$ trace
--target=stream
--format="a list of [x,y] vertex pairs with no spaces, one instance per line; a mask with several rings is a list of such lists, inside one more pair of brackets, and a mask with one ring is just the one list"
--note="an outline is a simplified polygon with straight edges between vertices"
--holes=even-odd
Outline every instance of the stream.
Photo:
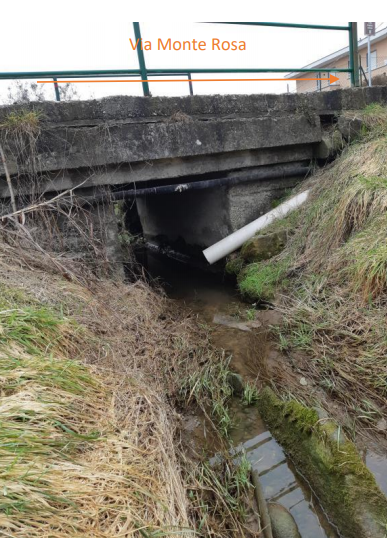
[[[269,345],[265,337],[264,331],[245,323],[248,304],[242,302],[237,291],[218,274],[211,274],[164,256],[159,253],[143,249],[138,254],[138,259],[152,278],[157,278],[169,297],[183,304],[196,313],[200,321],[210,326],[213,344],[232,356],[231,363],[232,370],[242,375],[244,379],[253,382],[257,378],[260,364],[264,364]],[[234,426],[230,434],[231,442],[236,452],[244,450],[253,468],[258,471],[265,498],[269,501],[279,503],[289,510],[296,522],[302,538],[336,538],[340,535],[323,510],[308,484],[299,473],[266,427],[255,406],[245,407],[238,398],[232,399],[230,412]],[[381,489],[387,492],[387,479],[385,469],[385,459],[371,453],[367,458],[367,464],[374,473]],[[193,417],[189,422],[193,442],[198,446],[211,446],[211,439],[206,439],[205,424],[197,417]]]

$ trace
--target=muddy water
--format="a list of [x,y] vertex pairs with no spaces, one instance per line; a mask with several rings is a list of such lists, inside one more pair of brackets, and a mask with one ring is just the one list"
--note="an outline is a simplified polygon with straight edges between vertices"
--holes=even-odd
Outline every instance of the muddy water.
[[[258,376],[258,364],[261,369],[267,351],[265,338],[257,326],[246,319],[246,311],[250,306],[241,302],[235,289],[217,275],[207,274],[149,251],[142,252],[140,260],[153,278],[158,278],[170,297],[183,303],[196,313],[200,319],[211,327],[213,343],[232,355],[231,365],[234,370],[253,382]],[[231,414],[234,426],[231,432],[231,440],[236,452],[243,450],[253,466],[259,473],[265,497],[269,501],[280,503],[291,512],[298,526],[302,538],[334,538],[338,535],[319,505],[310,488],[300,476],[279,445],[271,435],[258,413],[256,407],[245,407],[236,398],[231,405]],[[197,442],[211,446],[212,441],[206,438],[205,426],[198,417],[192,417],[191,425],[192,437]]]

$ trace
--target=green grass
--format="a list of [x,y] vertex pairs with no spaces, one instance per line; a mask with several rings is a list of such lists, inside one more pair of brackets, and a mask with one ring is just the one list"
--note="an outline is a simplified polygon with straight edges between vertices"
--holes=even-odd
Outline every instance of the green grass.
[[257,313],[255,308],[248,308],[250,309],[246,309],[245,313],[246,315],[246,319],[249,321],[254,321]]
[[240,275],[238,281],[239,288],[242,295],[253,301],[272,301],[280,287],[286,285],[287,262],[284,260],[273,259],[269,261],[251,264],[244,269]]
[[[376,426],[377,415],[362,402],[366,400],[386,413],[387,382],[385,375],[387,348],[386,304],[387,282],[387,139],[383,130],[387,109],[372,105],[366,112],[372,135],[351,144],[331,166],[317,173],[310,186],[311,193],[307,203],[291,216],[292,221],[283,220],[279,226],[291,226],[291,231],[285,249],[280,255],[266,262],[254,263],[245,267],[238,277],[239,287],[244,296],[252,301],[280,302],[280,308],[284,315],[282,327],[275,329],[280,350],[287,352],[295,365],[301,362],[304,373],[340,401],[358,426],[365,421],[368,426]],[[302,361],[297,355],[302,352]]]
[[43,116],[42,112],[38,110],[19,109],[8,114],[0,125],[0,129],[6,131],[11,134],[22,134],[24,133],[33,135],[37,135],[40,130],[40,123]]
[[256,386],[249,383],[245,383],[244,389],[242,397],[242,401],[244,405],[249,406],[253,405],[254,403],[258,401],[259,395],[259,394],[258,390]]
[[232,424],[228,406],[229,401],[233,393],[233,390],[228,381],[230,373],[229,366],[230,359],[223,358],[216,362],[209,362],[198,371],[192,374],[182,383],[181,394],[186,404],[195,401],[205,412],[209,411],[210,418],[214,420],[215,424],[221,435],[227,437]]
[[74,508],[76,504],[72,495],[66,495],[59,485],[61,478],[59,470],[77,452],[100,437],[93,418],[94,401],[99,393],[98,385],[85,367],[74,361],[66,359],[61,352],[62,344],[61,326],[65,321],[56,318],[46,310],[20,309],[0,310],[0,372],[1,386],[0,409],[0,487],[3,492],[0,503],[0,509],[7,519],[18,526],[27,512],[32,520],[38,516],[56,519],[59,510],[66,510],[70,505]]
[[296,349],[308,351],[310,350],[313,342],[313,338],[315,335],[316,328],[310,324],[302,321],[295,325],[291,331],[288,336],[288,340],[292,346]]
[[339,255],[342,267],[342,272],[343,278],[349,282],[353,290],[361,295],[367,302],[371,302],[387,291],[387,219],[384,214],[380,217],[372,220],[364,229],[353,236],[341,250]]
[[386,115],[387,111],[387,107],[379,103],[374,102],[367,105],[362,112],[363,112],[363,114],[367,116],[377,114],[380,116],[382,116]]
[[360,141],[381,136],[385,136],[387,132],[387,107],[382,105],[379,103],[371,103],[364,108],[359,115],[363,122],[362,129],[362,137],[357,142],[362,142]]
[[0,324],[1,328],[0,339],[0,345],[10,341],[14,344],[20,345],[26,352],[35,354],[44,349],[47,353],[57,343],[61,336],[59,327],[64,321],[55,317],[46,309],[36,309],[25,307],[20,309],[18,308],[5,309],[0,311]]
[[387,177],[379,176],[372,176],[360,175],[356,178],[366,189],[371,190],[376,192],[381,189],[385,190],[387,187]]
[[3,283],[0,283],[0,310],[8,309],[13,308],[19,308],[27,306],[29,307],[34,306],[38,307],[42,306],[36,301],[26,294],[23,290],[16,288],[11,287]]
[[[342,402],[355,420],[375,425],[379,416],[375,413],[366,411],[369,405],[364,406],[364,400],[371,402],[374,407],[384,412],[387,393],[387,382],[385,376],[387,365],[387,327],[385,321],[386,311],[384,305],[372,299],[366,302],[357,297],[358,291],[348,297],[349,292],[337,287],[329,288],[329,281],[310,278],[304,275],[301,285],[293,290],[291,301],[286,308],[282,326],[273,328],[280,349],[290,353],[296,362],[300,351],[309,358],[303,366],[308,368],[308,376]],[[347,259],[347,271],[353,271],[351,264]]]
[[199,464],[190,478],[195,487],[189,490],[189,496],[194,516],[197,521],[196,528],[196,535],[203,537],[213,536],[213,526],[210,522],[216,520],[218,522],[217,536],[239,536],[243,537],[249,535],[245,526],[247,515],[248,500],[251,495],[253,487],[250,480],[251,466],[244,453],[236,458],[231,457],[228,452],[217,456],[211,465],[207,462]]

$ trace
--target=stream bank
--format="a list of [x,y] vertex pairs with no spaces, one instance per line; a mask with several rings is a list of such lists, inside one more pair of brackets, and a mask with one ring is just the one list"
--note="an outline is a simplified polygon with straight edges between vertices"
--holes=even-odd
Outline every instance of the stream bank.
[[[271,309],[256,310],[256,306],[243,302],[233,283],[225,275],[207,273],[152,251],[142,252],[142,262],[153,278],[158,278],[168,295],[180,304],[194,312],[200,323],[205,323],[210,329],[212,343],[231,357],[230,369],[240,375],[246,385],[260,389],[271,384],[273,372],[279,370],[283,379],[282,388],[286,387],[286,376],[294,377],[303,389],[309,383],[301,375],[287,369],[285,360],[272,338],[270,327],[281,324],[281,314]],[[383,509],[376,515],[369,515],[363,502],[365,527],[361,523],[351,531],[350,519],[340,519],[340,511],[330,518],[339,504],[334,499],[334,495],[328,492],[334,482],[336,488],[345,488],[345,480],[349,479],[357,465],[363,465],[352,443],[342,450],[350,452],[357,461],[352,470],[348,468],[348,477],[343,476],[344,482],[334,474],[328,479],[328,466],[325,471],[328,482],[332,480],[324,499],[325,510],[321,507],[310,481],[313,471],[307,472],[309,480],[298,470],[294,463],[297,459],[289,459],[260,416],[256,406],[248,406],[243,400],[234,397],[230,404],[230,413],[233,425],[230,431],[230,440],[233,450],[238,448],[245,451],[253,469],[258,470],[267,502],[278,502],[290,511],[298,526],[302,538],[321,536],[331,537],[340,536],[379,536],[377,527],[372,528],[371,519],[383,519]],[[386,492],[386,458],[369,449],[361,455],[372,473],[364,476],[370,497],[372,491],[381,506],[386,502],[379,494],[374,482],[374,478],[381,490]],[[214,457],[216,445],[203,417],[192,415],[187,422],[188,434],[198,449],[205,449],[208,457]],[[286,454],[292,454],[292,448],[277,430],[278,440],[286,447]],[[277,422],[265,412],[265,417],[276,432]],[[341,532],[334,522],[338,521],[341,529],[348,529],[348,534]],[[324,496],[323,482],[316,490]],[[300,442],[303,434],[302,428],[292,442],[299,436]],[[368,472],[364,466],[364,472],[360,470],[360,476]],[[340,440],[343,434],[338,428]],[[319,466],[327,464],[320,462]]]

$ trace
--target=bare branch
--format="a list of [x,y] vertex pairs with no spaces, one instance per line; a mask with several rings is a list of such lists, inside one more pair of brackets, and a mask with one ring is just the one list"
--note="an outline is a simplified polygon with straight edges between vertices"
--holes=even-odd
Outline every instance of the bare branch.
[[[19,210],[16,209],[16,204],[12,213],[7,214],[0,217],[2,221],[14,217],[18,215],[25,214],[35,211],[45,206],[49,206],[53,204],[53,202],[57,201],[64,197],[68,195],[72,196],[73,192],[77,189],[81,187],[90,179],[95,175],[93,174],[88,177],[78,185],[61,193],[49,200],[36,204],[31,205]],[[1,145],[0,150],[1,152]]]
[[0,143],[0,153],[2,164],[3,164],[7,182],[10,194],[12,210],[15,214],[17,211],[16,203],[15,201],[15,197],[12,185],[11,178],[6,161],[5,156],[2,145]]

